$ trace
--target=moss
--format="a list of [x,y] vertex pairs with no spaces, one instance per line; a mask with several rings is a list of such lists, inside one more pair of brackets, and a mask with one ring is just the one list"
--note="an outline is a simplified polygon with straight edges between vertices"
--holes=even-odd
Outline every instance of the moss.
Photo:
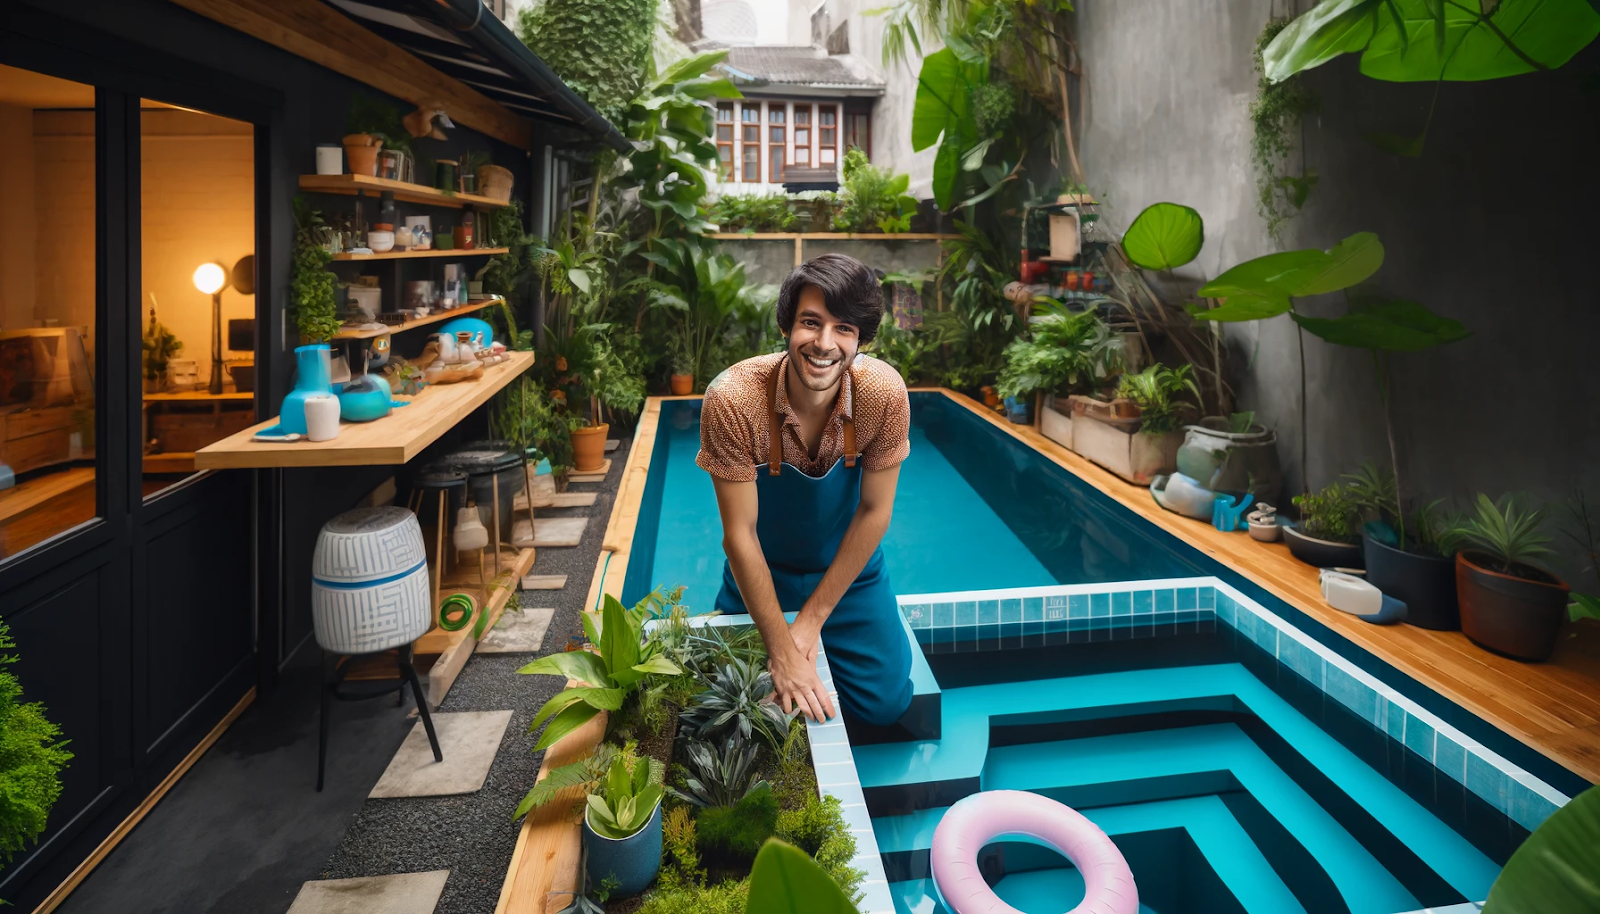
[[857,845],[844,820],[837,797],[820,798],[813,794],[802,808],[785,811],[779,815],[775,831],[776,837],[791,843],[812,855],[849,897],[856,898],[865,873],[849,865],[857,853]]
[[748,880],[722,882],[711,886],[687,886],[663,887],[650,897],[639,910],[638,914],[744,914],[748,893]]
[[701,810],[696,820],[700,850],[707,859],[720,865],[748,867],[764,842],[774,834],[780,814],[779,804],[770,787],[760,787],[743,797],[733,807],[715,807]]

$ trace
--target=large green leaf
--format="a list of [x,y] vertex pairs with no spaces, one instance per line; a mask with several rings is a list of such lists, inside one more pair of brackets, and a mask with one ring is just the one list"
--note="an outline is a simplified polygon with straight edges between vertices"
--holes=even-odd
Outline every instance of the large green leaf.
[[975,141],[978,137],[971,106],[972,90],[987,82],[984,66],[963,61],[948,47],[924,58],[919,75],[912,116],[911,138],[914,151],[920,151],[938,143],[942,134],[959,133]]
[[1290,311],[1290,302],[1287,296],[1273,297],[1259,297],[1247,294],[1238,294],[1226,298],[1222,304],[1213,308],[1193,307],[1189,312],[1198,319],[1225,322],[1239,322],[1268,319]]
[[857,910],[825,870],[803,851],[774,837],[767,841],[761,849],[752,868],[746,914],[856,914]]
[[962,171],[962,158],[960,150],[955,143],[943,142],[936,152],[932,173],[931,188],[934,200],[941,210],[951,210],[957,184]]
[[558,675],[594,686],[604,686],[609,684],[609,674],[601,659],[588,651],[566,651],[549,655],[531,662],[517,671],[522,674]]
[[1382,0],[1324,0],[1284,28],[1263,51],[1264,74],[1270,81],[1277,82],[1304,70],[1316,67],[1342,54],[1362,49],[1372,37],[1375,17]]
[[639,661],[639,639],[637,629],[630,624],[627,611],[616,598],[607,594],[602,609],[600,650],[607,669],[614,681],[625,687],[632,684],[625,681],[624,671],[630,671]]
[[1437,315],[1418,303],[1404,300],[1375,299],[1360,302],[1350,313],[1335,319],[1314,318],[1295,313],[1291,317],[1309,332],[1337,345],[1376,350],[1409,352],[1420,351],[1466,338],[1471,333],[1460,322]]
[[1310,296],[1348,289],[1366,280],[1382,266],[1385,252],[1376,234],[1363,232],[1347,237],[1326,253],[1326,257],[1309,259],[1306,264],[1277,278],[1275,284],[1286,286],[1292,296]]
[[664,655],[657,655],[631,667],[635,671],[646,674],[669,675],[679,675],[684,671],[675,663]]
[[1202,297],[1229,298],[1241,295],[1272,299],[1283,298],[1287,309],[1287,297],[1293,293],[1293,288],[1282,281],[1285,276],[1326,261],[1329,257],[1325,252],[1312,249],[1274,253],[1243,262],[1231,268],[1201,288],[1198,293]]
[[544,720],[573,703],[581,701],[600,710],[614,711],[620,709],[625,694],[624,690],[618,688],[574,687],[562,691],[547,701],[530,724],[529,730],[536,729]]
[[1600,788],[1591,787],[1557,810],[1529,836],[1511,856],[1490,890],[1483,914],[1592,914],[1600,909]]
[[547,748],[600,713],[599,709],[583,702],[574,702],[553,716],[549,721],[535,746],[539,751]]
[[1170,270],[1191,263],[1201,250],[1204,240],[1203,220],[1197,211],[1187,206],[1166,202],[1160,202],[1147,207],[1138,215],[1125,233],[1122,244],[1129,260],[1139,267],[1152,270]]

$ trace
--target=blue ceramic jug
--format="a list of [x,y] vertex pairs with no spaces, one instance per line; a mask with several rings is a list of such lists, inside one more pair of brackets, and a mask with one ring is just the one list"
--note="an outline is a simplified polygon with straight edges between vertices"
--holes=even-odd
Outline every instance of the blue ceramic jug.
[[331,350],[326,343],[296,347],[297,377],[295,389],[286,396],[281,408],[278,425],[268,433],[307,435],[304,402],[308,397],[331,394],[330,372]]

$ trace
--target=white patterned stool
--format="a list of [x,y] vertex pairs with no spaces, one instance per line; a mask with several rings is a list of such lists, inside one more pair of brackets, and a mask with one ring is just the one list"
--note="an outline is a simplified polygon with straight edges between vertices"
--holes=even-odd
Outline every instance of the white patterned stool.
[[[350,510],[328,521],[320,531],[313,558],[312,606],[315,638],[324,651],[324,685],[321,704],[317,790],[323,785],[331,699],[362,700],[398,690],[403,694],[406,683],[410,683],[437,762],[442,760],[426,700],[412,662],[412,644],[432,627],[434,612],[423,536],[415,514],[401,507],[383,506]],[[398,648],[399,682],[395,686],[352,693],[340,689],[349,664],[340,664],[336,655],[373,654]]]

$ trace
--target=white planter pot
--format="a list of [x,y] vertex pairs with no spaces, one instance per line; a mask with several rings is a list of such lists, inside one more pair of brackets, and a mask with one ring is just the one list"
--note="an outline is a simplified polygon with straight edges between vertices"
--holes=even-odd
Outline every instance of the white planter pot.
[[1154,476],[1175,471],[1177,452],[1186,434],[1181,430],[1160,434],[1149,434],[1125,431],[1087,416],[1078,416],[1071,422],[1072,449],[1082,456],[1104,467],[1124,479],[1137,485],[1148,486]]
[[1040,421],[1040,432],[1047,438],[1069,449],[1073,449],[1073,420],[1070,413],[1058,411],[1055,407],[1056,400],[1053,396],[1045,399],[1039,413]]

